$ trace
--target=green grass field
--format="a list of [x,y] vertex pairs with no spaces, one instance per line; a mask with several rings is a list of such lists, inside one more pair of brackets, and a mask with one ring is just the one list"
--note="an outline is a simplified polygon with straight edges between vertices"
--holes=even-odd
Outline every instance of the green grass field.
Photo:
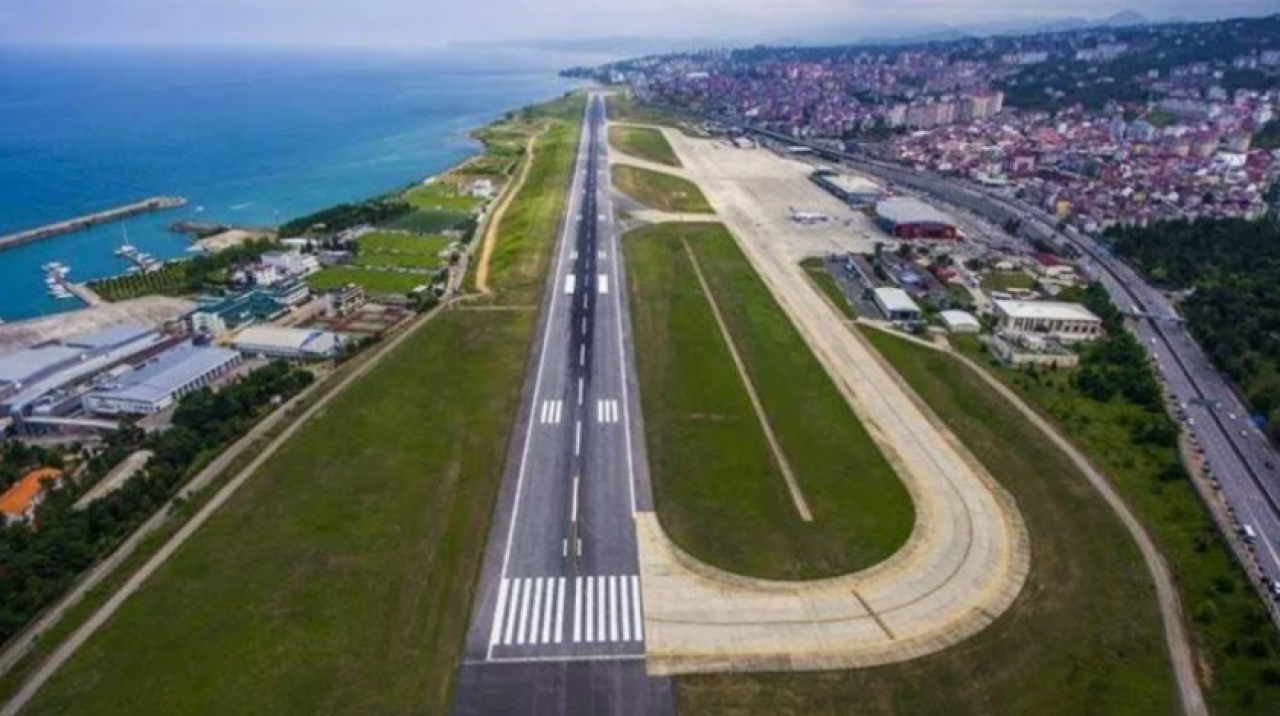
[[[908,494],[846,402],[721,225],[665,224],[635,230],[624,237],[637,344],[650,347],[637,352],[651,468],[660,519],[673,540],[693,554],[724,569],[755,576],[796,579],[842,574],[882,561],[904,543],[914,525],[914,512]],[[815,516],[811,524],[800,520],[732,361],[682,244],[682,236],[693,247],[780,442]]]
[[404,194],[404,199],[411,205],[418,209],[425,210],[440,210],[462,212],[471,212],[482,204],[481,200],[460,193],[452,186],[444,182],[437,182],[422,185],[412,188]]
[[105,300],[113,302],[121,301],[147,295],[181,295],[187,284],[188,262],[173,262],[165,265],[156,271],[133,273],[89,282],[88,287],[97,293]]
[[1035,278],[1028,274],[1020,272],[992,272],[981,277],[980,286],[983,290],[990,291],[1027,290],[1031,289],[1035,282]]
[[418,254],[434,257],[449,246],[453,241],[449,238],[437,235],[426,235],[390,232],[373,232],[360,237],[359,245],[362,252],[375,253],[395,253]]
[[834,279],[825,268],[825,262],[820,258],[810,258],[800,262],[806,274],[835,307],[847,318],[851,320],[856,319],[856,312],[853,306],[847,299]]
[[649,208],[674,213],[712,213],[714,212],[699,188],[691,182],[680,177],[625,165],[614,165],[612,169],[613,180],[617,189]]
[[306,278],[307,283],[314,291],[322,291],[351,284],[358,284],[371,294],[400,295],[406,294],[419,286],[431,283],[431,277],[419,274],[372,270],[351,266],[328,267]]
[[952,357],[876,331],[866,331],[869,338],[937,414],[1017,500],[1031,536],[1032,560],[1028,583],[1010,611],[973,638],[943,652],[904,663],[860,670],[814,673],[677,677],[679,712],[689,714],[769,714],[773,716],[845,716],[851,714],[914,716],[999,714],[1165,716],[1176,712],[1175,696],[1152,586],[1137,550],[1117,519],[1061,452],[1018,415],[1012,406]]
[[354,265],[361,267],[379,267],[386,266],[428,270],[440,267],[443,262],[438,256],[423,254],[386,253],[363,251],[354,258]]
[[639,124],[647,124],[668,126],[685,131],[680,117],[654,107],[637,104],[631,97],[625,95],[625,90],[606,97],[607,113],[610,120],[631,122]]
[[490,262],[490,280],[494,289],[493,301],[532,304],[537,302],[551,257],[552,244],[545,241],[548,236],[554,237],[559,227],[576,151],[581,115],[586,100],[582,95],[557,101],[564,106],[558,114],[575,118],[571,121],[555,119],[539,143],[522,190],[508,208],[503,218],[501,240],[495,245]]
[[432,234],[459,227],[471,218],[470,212],[443,209],[417,209],[383,224],[383,228],[423,234]]
[[615,149],[631,156],[675,167],[682,166],[672,147],[660,131],[654,129],[622,126],[611,126],[608,133],[609,143]]
[[1174,448],[1140,443],[1133,439],[1130,425],[1144,417],[1142,408],[1118,400],[1102,403],[1085,397],[1071,382],[1072,371],[1019,372],[993,365],[974,340],[959,343],[973,359],[984,365],[1059,426],[1112,481],[1155,538],[1175,574],[1190,627],[1202,649],[1202,660],[1213,677],[1205,693],[1216,713],[1269,713],[1280,701],[1280,659],[1276,649],[1277,635],[1259,599],[1224,543],[1184,471]]

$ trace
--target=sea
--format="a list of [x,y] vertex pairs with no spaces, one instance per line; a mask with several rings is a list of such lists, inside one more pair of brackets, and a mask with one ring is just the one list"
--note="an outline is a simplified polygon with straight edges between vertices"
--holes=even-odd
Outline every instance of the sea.
[[83,307],[78,300],[49,297],[40,266],[57,260],[71,268],[70,279],[79,282],[124,273],[130,264],[113,252],[125,240],[161,260],[188,257],[189,237],[169,230],[172,223],[185,220],[268,227],[334,204],[375,196],[441,172],[480,150],[467,133],[518,107],[557,96],[574,87],[556,71],[578,58],[550,57],[542,53],[486,49],[398,52],[177,48],[0,48],[0,235],[156,196],[184,196],[189,202],[184,208],[147,214],[0,252],[0,320],[10,322]]

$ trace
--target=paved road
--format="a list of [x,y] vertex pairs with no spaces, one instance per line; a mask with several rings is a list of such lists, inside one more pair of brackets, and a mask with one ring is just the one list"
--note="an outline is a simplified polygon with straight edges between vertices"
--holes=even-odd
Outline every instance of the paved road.
[[561,238],[544,295],[537,339],[499,502],[488,544],[483,575],[468,635],[454,708],[456,714],[635,714],[674,713],[674,703],[669,680],[649,678],[644,672],[645,637],[634,518],[637,509],[650,509],[651,498],[644,460],[620,254],[610,194],[602,96],[589,97]]

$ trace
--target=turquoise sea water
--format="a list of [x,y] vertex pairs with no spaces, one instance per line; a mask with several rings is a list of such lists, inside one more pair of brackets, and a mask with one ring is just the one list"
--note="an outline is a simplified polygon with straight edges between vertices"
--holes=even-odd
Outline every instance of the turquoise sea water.
[[178,219],[198,219],[246,225],[269,225],[337,203],[379,194],[441,171],[478,150],[465,133],[516,107],[555,96],[571,87],[547,63],[438,53],[405,55],[195,50],[0,50],[0,234],[76,216],[156,195],[182,195],[191,201],[182,209],[150,214],[0,252],[0,319],[11,321],[79,307],[79,302],[48,297],[39,266],[54,260],[69,265],[76,282],[121,273],[129,264],[112,253],[126,228],[132,244],[162,259],[186,256],[187,238],[165,228]]

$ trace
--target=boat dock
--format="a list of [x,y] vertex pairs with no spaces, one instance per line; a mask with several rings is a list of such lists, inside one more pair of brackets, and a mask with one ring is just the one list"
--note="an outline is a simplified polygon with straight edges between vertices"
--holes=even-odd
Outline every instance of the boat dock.
[[58,235],[66,234],[123,219],[134,215],[184,206],[188,201],[181,197],[154,197],[142,201],[71,219],[6,235],[0,237],[0,251]]

